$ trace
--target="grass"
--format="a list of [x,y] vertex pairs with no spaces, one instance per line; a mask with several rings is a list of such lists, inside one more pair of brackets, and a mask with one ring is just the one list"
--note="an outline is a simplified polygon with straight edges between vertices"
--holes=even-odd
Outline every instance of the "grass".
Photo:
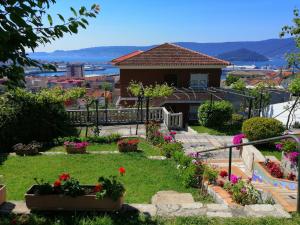
[[[143,138],[139,138],[140,142],[138,146],[140,148],[137,150],[143,151],[143,155],[144,154],[147,156],[155,156],[160,155],[160,151],[159,148],[155,147],[149,143],[144,139]],[[116,143],[104,144],[98,144],[92,143],[87,147],[87,151],[118,151],[117,145]],[[47,151],[54,152],[65,152],[65,150],[64,146],[57,146],[52,148],[51,148]]]
[[[136,213],[118,213],[101,215],[93,214],[85,215],[87,214],[82,215],[78,213],[70,213],[65,215],[59,214],[49,215],[45,216],[41,215],[27,215],[17,216],[13,215],[7,216],[0,216],[0,225],[22,224],[39,225],[74,225],[72,224],[81,225],[123,225],[127,224],[136,225],[202,225],[242,225],[246,224],[257,225],[283,225],[281,224],[290,225],[300,225],[300,216],[295,214],[293,216],[291,219],[269,217],[263,218],[250,218],[252,217],[244,218],[210,218],[202,216],[203,217],[186,217],[164,218],[152,218],[145,216],[140,216]],[[17,223],[12,223],[12,221],[17,221]]]
[[54,182],[60,173],[67,172],[72,176],[80,180],[82,184],[95,184],[99,176],[103,176],[117,175],[119,166],[126,168],[126,175],[120,178],[126,188],[126,202],[131,203],[149,203],[152,196],[157,192],[163,190],[172,190],[182,192],[190,192],[199,199],[203,196],[197,195],[197,189],[186,188],[182,185],[182,181],[178,174],[174,160],[167,160],[163,161],[147,159],[143,154],[135,153],[124,154],[92,155],[61,155],[47,156],[43,155],[31,157],[9,156],[0,167],[0,174],[4,174],[5,183],[7,186],[9,200],[23,200],[25,191],[34,183],[34,178],[42,178],[46,181]]
[[207,133],[211,135],[217,135],[221,136],[226,135],[233,135],[237,134],[241,132],[240,130],[233,127],[229,125],[228,126],[224,126],[221,128],[215,129],[217,128],[210,128],[199,125],[191,125],[190,127],[199,133]]
[[272,156],[276,157],[280,162],[282,157],[282,152],[275,150],[277,149],[272,149],[272,147],[262,146],[256,146],[257,150],[258,148],[260,152],[265,156]]

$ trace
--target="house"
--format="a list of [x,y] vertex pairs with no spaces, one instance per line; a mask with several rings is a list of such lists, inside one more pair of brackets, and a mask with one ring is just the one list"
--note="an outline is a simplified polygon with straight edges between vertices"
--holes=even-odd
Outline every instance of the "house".
[[[220,87],[222,69],[230,64],[229,62],[222,60],[173,44],[165,43],[144,52],[139,51],[123,56],[112,61],[116,66],[120,68],[120,78],[119,82],[120,96],[118,104],[123,107],[136,104],[137,99],[128,92],[128,87],[131,81],[135,81],[143,83],[143,85],[149,85],[166,83],[173,86],[175,90],[173,95],[169,97],[161,99],[155,99],[150,102],[151,106],[164,106],[174,112],[182,112],[184,116],[184,121],[187,122],[195,113],[201,103],[211,98],[211,94],[206,91],[208,87]],[[212,97],[218,99],[215,95]]]

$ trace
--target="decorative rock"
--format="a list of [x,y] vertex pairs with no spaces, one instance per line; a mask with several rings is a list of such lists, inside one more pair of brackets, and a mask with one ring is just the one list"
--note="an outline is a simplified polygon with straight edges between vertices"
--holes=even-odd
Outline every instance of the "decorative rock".
[[168,159],[164,156],[149,156],[146,158],[153,160],[165,160]]
[[162,204],[179,204],[194,203],[194,200],[191,194],[189,193],[180,193],[173,191],[159,191],[161,192],[157,192],[152,198],[151,203],[155,205]]

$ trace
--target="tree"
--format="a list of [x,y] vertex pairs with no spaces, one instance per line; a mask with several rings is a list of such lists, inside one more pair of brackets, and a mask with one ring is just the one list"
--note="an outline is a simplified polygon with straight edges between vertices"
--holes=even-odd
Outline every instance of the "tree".
[[[55,66],[48,64],[44,64],[30,58],[26,52],[27,49],[34,51],[38,46],[48,44],[57,39],[61,38],[66,34],[77,34],[79,27],[80,27],[85,29],[88,24],[87,18],[94,17],[99,13],[99,6],[94,3],[88,11],[85,7],[81,7],[77,12],[72,6],[70,9],[73,14],[72,17],[66,19],[60,14],[56,14],[61,23],[54,25],[52,16],[46,12],[50,7],[56,3],[56,0],[8,0],[0,2],[0,62],[3,62],[0,66],[0,78],[7,77],[8,79],[6,85],[10,88],[24,85],[24,66],[31,66],[38,67],[41,69],[48,69],[55,70]],[[45,19],[49,22],[45,25]]]
[[227,86],[229,86],[238,81],[240,78],[238,78],[238,77],[233,75],[229,73],[226,77],[226,81],[225,82]]
[[296,98],[294,102],[291,107],[288,107],[289,114],[288,115],[286,126],[286,128],[287,130],[290,126],[291,125],[290,122],[292,114],[297,110],[297,104],[299,104],[300,92],[300,78],[295,78],[291,83],[288,88],[291,93],[295,96],[296,96]]
[[[283,27],[281,33],[280,32],[280,37],[282,38],[289,35],[290,36],[294,38],[296,45],[297,48],[300,48],[300,22],[299,9],[294,9],[294,12],[293,25],[287,25]],[[300,69],[299,65],[300,63],[300,53],[298,52],[291,52],[286,55],[286,58],[289,68],[295,68]]]
[[108,97],[107,92],[111,90],[112,86],[111,84],[107,82],[103,82],[100,86],[100,89],[104,90],[104,94],[105,106],[105,121],[107,125],[108,117],[107,119],[108,107]]
[[132,80],[128,88],[129,91],[133,96],[138,97],[138,101],[137,120],[137,124],[136,135],[138,131],[138,126],[139,108],[141,108],[141,114],[140,112],[141,122],[142,120],[143,114],[142,109],[143,105],[143,101],[146,97],[146,136],[148,133],[149,113],[149,109],[150,101],[152,98],[165,97],[172,95],[173,91],[173,87],[168,86],[167,84],[163,84],[159,85],[160,84],[145,86],[144,87],[142,83],[138,83]]
[[238,91],[245,91],[246,89],[246,85],[244,81],[239,79],[240,80],[238,80],[235,82],[231,84],[232,89]]

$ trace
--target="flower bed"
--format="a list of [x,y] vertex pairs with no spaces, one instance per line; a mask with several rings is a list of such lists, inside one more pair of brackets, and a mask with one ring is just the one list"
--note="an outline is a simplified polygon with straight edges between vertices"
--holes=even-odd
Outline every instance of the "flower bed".
[[[80,185],[78,180],[71,178],[69,174],[63,172],[59,177],[52,185],[48,182],[41,181],[36,180],[37,184],[32,186],[25,194],[25,199],[27,207],[32,210],[43,211],[49,210],[50,211],[55,211],[59,210],[68,211],[112,211],[120,209],[122,207],[125,190],[124,186],[118,181],[116,177],[104,178],[106,177],[99,177],[97,185]],[[125,169],[123,167],[124,172],[120,174],[124,176]]]
[[118,148],[119,152],[136,152],[138,150],[138,146],[139,140],[137,139],[121,139],[123,140],[119,140],[117,143]]
[[64,145],[67,153],[70,154],[85,154],[86,152],[86,147],[88,146],[88,142],[65,142]]
[[0,205],[2,205],[6,200],[6,186],[2,185],[0,185]]
[[[296,190],[297,188],[297,182],[295,181],[290,180],[286,178],[287,179],[277,178],[276,176],[272,176],[272,174],[268,171],[271,169],[268,169],[264,162],[255,162],[254,165],[252,179],[254,181],[260,182],[264,182],[272,185],[276,187],[288,188],[288,189],[292,190]],[[280,172],[279,175],[281,176]],[[277,173],[276,171],[275,175]]]

